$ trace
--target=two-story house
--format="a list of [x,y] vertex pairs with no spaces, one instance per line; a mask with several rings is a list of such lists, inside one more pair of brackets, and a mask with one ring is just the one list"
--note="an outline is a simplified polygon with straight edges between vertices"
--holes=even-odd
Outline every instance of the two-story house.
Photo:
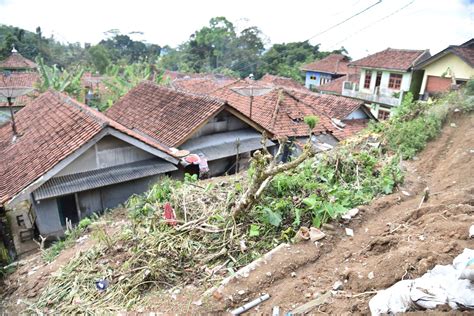
[[413,68],[416,64],[430,57],[429,50],[412,50],[387,48],[387,49],[368,56],[353,62],[348,65],[351,67],[356,67],[360,68],[360,78],[359,83],[348,82],[344,82],[342,93],[343,95],[364,100],[371,104],[371,108],[375,116],[380,119],[384,119],[388,118],[393,107],[400,105],[406,92],[411,92],[416,99],[418,96],[423,77],[423,71]]
[[349,59],[347,56],[340,54],[332,54],[324,58],[305,65],[301,67],[301,70],[305,72],[305,86],[309,89],[314,89],[319,86],[327,83],[337,78],[347,75],[349,71],[348,65],[349,63]]

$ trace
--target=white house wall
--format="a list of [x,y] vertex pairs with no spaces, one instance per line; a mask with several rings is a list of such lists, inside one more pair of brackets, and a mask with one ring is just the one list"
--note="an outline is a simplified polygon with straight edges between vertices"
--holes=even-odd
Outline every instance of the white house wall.
[[[384,70],[377,70],[361,69],[361,75],[359,85],[359,90],[366,93],[374,93],[375,89],[376,80],[377,72],[381,71],[382,73],[381,81],[380,85],[380,89],[383,89],[386,94],[390,95],[395,92],[399,92],[401,90],[405,91],[409,91],[411,83],[411,79],[412,75],[411,72],[390,71]],[[400,90],[397,90],[388,88],[390,73],[399,74],[403,74]],[[372,75],[369,89],[364,88],[365,76],[368,71],[372,71]]]

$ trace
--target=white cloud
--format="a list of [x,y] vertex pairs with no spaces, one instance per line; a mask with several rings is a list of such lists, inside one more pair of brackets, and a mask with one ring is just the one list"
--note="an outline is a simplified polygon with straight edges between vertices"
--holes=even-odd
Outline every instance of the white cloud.
[[[206,0],[172,1],[163,2],[140,0],[129,1],[89,0],[76,1],[46,0],[0,0],[0,23],[18,26],[33,31],[39,25],[47,37],[51,34],[60,41],[97,43],[104,37],[103,32],[113,28],[119,29],[124,33],[135,31],[144,31],[144,35],[138,38],[162,45],[167,44],[174,46],[187,40],[194,31],[207,24],[210,18],[216,16],[225,16],[230,20],[242,25],[256,25],[269,37],[272,43],[299,41],[304,40],[376,2],[377,0],[287,1],[259,1],[255,0],[225,1]],[[412,0],[383,0],[380,4],[338,27],[313,39],[311,43],[321,43],[323,49],[337,48],[342,45],[347,48],[352,57],[357,58],[390,47],[399,48],[430,49],[433,54],[451,44],[457,44],[472,38],[474,34],[474,3],[470,0],[417,0],[405,9],[378,23],[374,22],[390,14]]]

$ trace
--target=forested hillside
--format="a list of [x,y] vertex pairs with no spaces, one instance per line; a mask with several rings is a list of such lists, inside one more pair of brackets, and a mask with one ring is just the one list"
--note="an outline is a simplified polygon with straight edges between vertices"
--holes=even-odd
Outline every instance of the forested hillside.
[[[12,26],[0,25],[0,59],[7,57],[14,45],[21,54],[34,61],[37,56],[41,56],[47,65],[56,64],[59,69],[68,69],[79,66],[90,71],[105,74],[110,67],[144,62],[156,66],[157,68],[185,72],[201,73],[206,72],[221,73],[238,77],[245,77],[252,73],[258,78],[266,73],[285,76],[301,81],[302,77],[299,67],[304,63],[327,56],[330,52],[321,52],[318,45],[312,45],[308,41],[288,43],[281,43],[269,45],[270,41],[257,26],[253,26],[242,28],[223,17],[215,17],[210,20],[209,24],[195,31],[190,37],[177,47],[172,47],[163,43],[158,45],[132,39],[137,32],[130,34],[122,34],[119,30],[115,29],[104,32],[104,39],[95,45],[88,43],[61,43],[52,37],[46,38],[39,27],[33,32]],[[347,53],[344,48],[334,51]]]

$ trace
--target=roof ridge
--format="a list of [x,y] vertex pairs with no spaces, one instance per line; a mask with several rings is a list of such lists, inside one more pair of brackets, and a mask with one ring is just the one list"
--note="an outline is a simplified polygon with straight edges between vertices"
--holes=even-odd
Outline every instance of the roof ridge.
[[201,99],[206,100],[215,101],[219,103],[223,104],[227,103],[225,101],[219,98],[214,97],[207,94],[201,94],[195,93],[185,90],[183,90],[179,88],[169,87],[162,85],[160,85],[156,83],[149,80],[143,80],[143,81],[133,88],[131,89],[134,89],[138,87],[142,84],[146,84],[154,87],[160,89],[168,90],[170,92],[180,93],[184,95],[201,98]]

